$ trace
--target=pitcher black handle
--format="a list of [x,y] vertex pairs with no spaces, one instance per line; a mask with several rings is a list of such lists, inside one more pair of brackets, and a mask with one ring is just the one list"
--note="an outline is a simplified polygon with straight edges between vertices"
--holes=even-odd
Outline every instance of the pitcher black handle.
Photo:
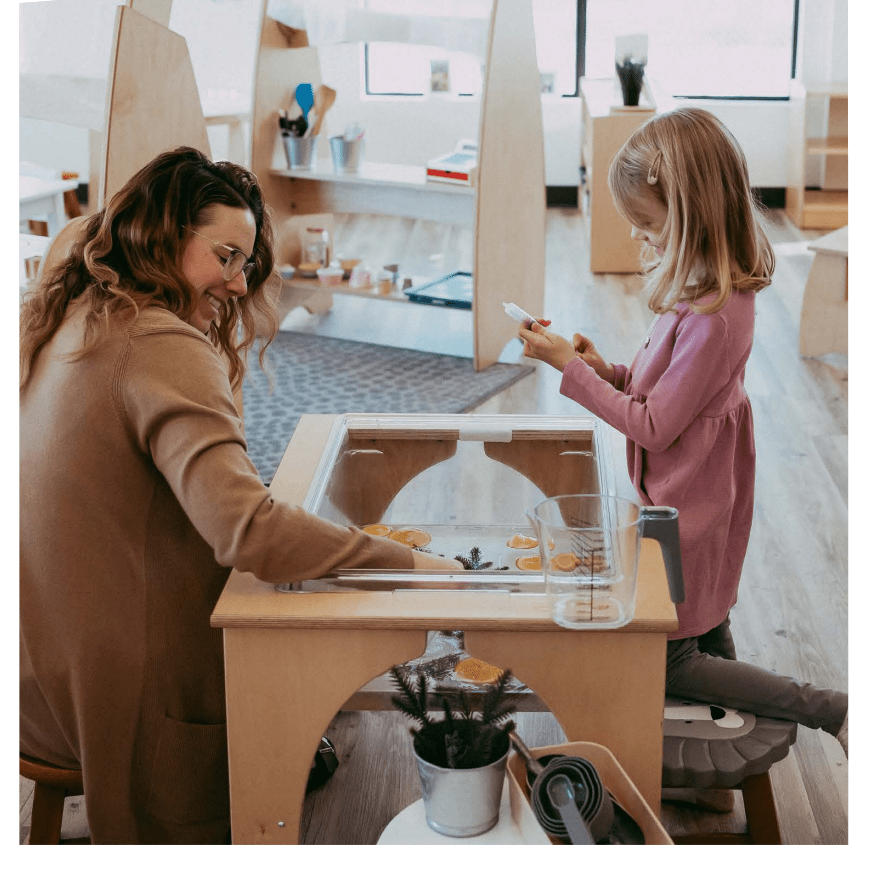
[[661,546],[668,582],[670,596],[673,603],[681,603],[685,601],[684,581],[678,527],[678,512],[675,508],[658,506],[640,507],[640,528],[641,536],[657,540]]

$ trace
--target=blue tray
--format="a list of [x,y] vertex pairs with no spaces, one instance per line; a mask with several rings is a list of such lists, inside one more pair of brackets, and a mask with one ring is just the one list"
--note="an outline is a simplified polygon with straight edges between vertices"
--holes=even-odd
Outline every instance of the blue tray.
[[473,287],[472,273],[459,271],[420,286],[413,286],[405,291],[410,301],[439,306],[446,306],[464,309],[472,309]]

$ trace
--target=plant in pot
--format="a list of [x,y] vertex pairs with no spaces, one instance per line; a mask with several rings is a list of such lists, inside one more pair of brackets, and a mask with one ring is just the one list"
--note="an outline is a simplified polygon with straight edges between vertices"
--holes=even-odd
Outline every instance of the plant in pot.
[[484,694],[479,715],[474,711],[471,700],[464,690],[459,690],[456,706],[443,694],[440,701],[443,718],[434,718],[425,675],[419,675],[416,683],[397,665],[389,670],[400,694],[392,697],[393,705],[418,724],[410,729],[421,782],[427,823],[435,831],[451,837],[469,837],[483,833],[494,827],[498,820],[511,732],[516,726],[510,717],[516,707],[507,700],[507,685],[512,676],[510,670],[503,671]]

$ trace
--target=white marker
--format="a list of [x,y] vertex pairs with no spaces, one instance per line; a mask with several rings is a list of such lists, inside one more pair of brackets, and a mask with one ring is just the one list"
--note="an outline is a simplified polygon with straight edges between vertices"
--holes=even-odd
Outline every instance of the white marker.
[[516,305],[512,303],[507,303],[503,302],[503,307],[507,315],[517,321],[523,324],[527,329],[531,329],[532,323],[538,323],[533,317]]

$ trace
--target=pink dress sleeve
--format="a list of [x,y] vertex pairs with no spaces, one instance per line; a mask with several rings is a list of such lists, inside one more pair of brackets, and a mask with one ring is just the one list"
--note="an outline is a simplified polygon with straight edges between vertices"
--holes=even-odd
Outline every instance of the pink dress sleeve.
[[[670,361],[655,383],[648,396],[640,398],[627,394],[617,386],[625,386],[627,369],[618,365],[613,385],[597,376],[594,370],[580,358],[574,359],[564,369],[560,392],[583,406],[645,449],[660,453],[675,441],[731,378],[727,323],[716,315],[684,319],[677,329],[676,342],[673,350],[668,350]],[[634,389],[637,396],[639,383],[635,378]],[[654,357],[645,365],[654,368]]]

